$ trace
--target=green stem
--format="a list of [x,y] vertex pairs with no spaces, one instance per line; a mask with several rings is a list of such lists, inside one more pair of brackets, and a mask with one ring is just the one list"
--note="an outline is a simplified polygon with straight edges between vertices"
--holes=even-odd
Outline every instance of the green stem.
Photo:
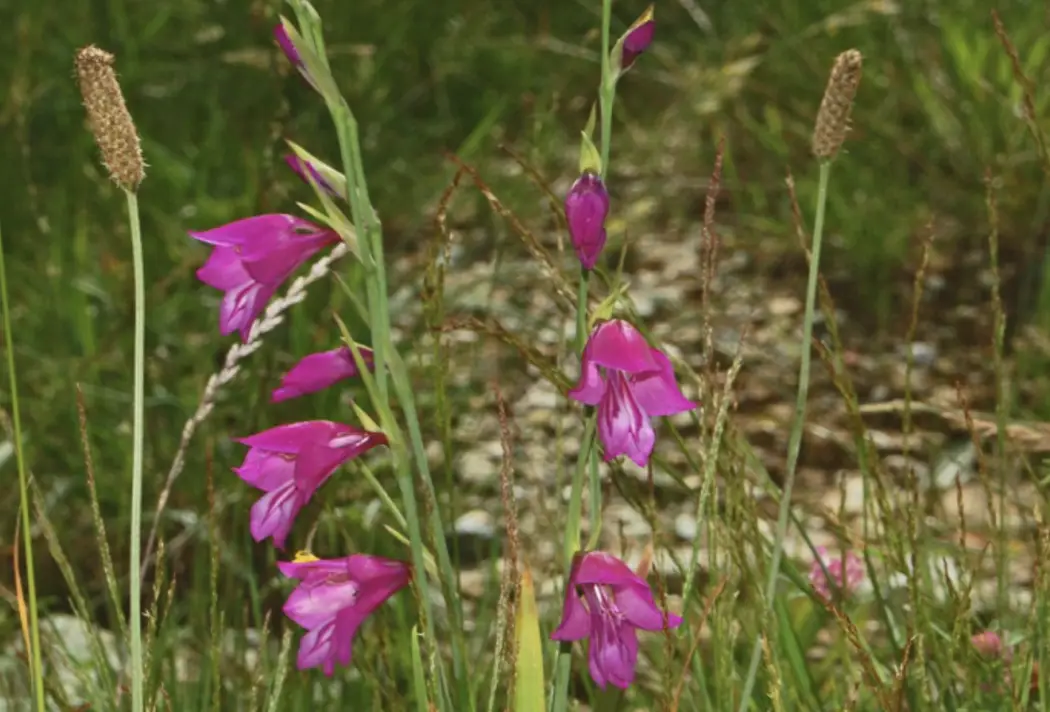
[[615,95],[617,77],[613,76],[610,60],[611,30],[611,0],[603,0],[602,7],[602,35],[601,84],[599,92],[599,101],[601,129],[600,141],[601,173],[603,180],[608,181],[608,169],[611,140],[612,112]]
[[581,269],[581,272],[578,289],[576,323],[576,350],[581,355],[587,340],[587,307],[590,270],[585,269]]
[[19,483],[21,526],[25,561],[29,612],[30,660],[32,687],[38,712],[45,712],[45,693],[43,679],[35,578],[27,472],[23,444],[17,384],[9,297],[2,239],[0,239],[0,298],[2,304],[9,384],[10,388],[16,457]]
[[134,359],[133,385],[133,453],[130,537],[130,637],[132,706],[133,712],[143,712],[145,707],[143,658],[141,624],[141,534],[144,431],[144,343],[145,321],[145,293],[141,230],[136,193],[125,191],[132,245],[132,256],[135,288]]
[[[809,384],[812,334],[819,270],[819,264],[830,171],[830,161],[823,161],[820,166],[818,194],[808,277],[801,351],[801,357],[795,416],[789,439],[786,475],[780,503],[772,557],[769,567],[765,590],[766,606],[772,609],[788,526],[791,500],[804,426]],[[740,699],[739,712],[745,712],[750,704],[750,700],[762,654],[762,636],[760,632],[756,637],[745,682]]]

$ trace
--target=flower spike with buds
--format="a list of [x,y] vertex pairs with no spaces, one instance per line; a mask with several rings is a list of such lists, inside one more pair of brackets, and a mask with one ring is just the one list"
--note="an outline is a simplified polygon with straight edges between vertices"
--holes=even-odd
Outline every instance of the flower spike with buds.
[[243,219],[211,230],[188,233],[192,238],[216,247],[207,261],[197,272],[198,278],[208,285],[225,292],[220,311],[220,331],[224,336],[239,330],[243,341],[247,341],[251,326],[279,287],[295,270],[320,250],[340,240],[338,234],[291,215],[267,214]]
[[363,431],[351,426],[330,421],[317,420],[294,423],[276,427],[239,440],[250,449],[240,467],[234,470],[244,481],[266,493],[252,506],[250,520],[251,533],[256,542],[271,537],[278,548],[283,548],[298,512],[341,465],[377,446],[387,443],[387,438],[381,433]]
[[849,129],[851,111],[862,73],[862,56],[859,51],[852,49],[839,55],[835,60],[816,120],[812,141],[812,149],[815,156],[822,161],[832,160],[840,150]]
[[589,552],[575,557],[569,577],[561,623],[551,635],[551,640],[574,641],[589,637],[589,670],[596,684],[604,690],[609,683],[626,690],[633,681],[638,654],[637,630],[657,631],[677,627],[683,622],[681,616],[662,612],[656,605],[648,583],[618,558],[603,552]]
[[278,567],[285,576],[300,580],[299,584],[286,601],[283,610],[290,619],[308,631],[300,643],[296,666],[301,670],[322,666],[326,675],[333,675],[336,664],[349,665],[352,657],[352,642],[357,630],[369,615],[410,581],[410,568],[407,563],[359,553],[338,559],[318,559],[310,555],[300,554],[291,562],[278,562]]
[[76,71],[84,104],[88,114],[92,132],[100,149],[102,160],[114,182],[126,191],[136,192],[145,175],[145,168],[139,136],[126,104],[113,67],[115,56],[94,46],[88,46],[78,51],[75,60]]

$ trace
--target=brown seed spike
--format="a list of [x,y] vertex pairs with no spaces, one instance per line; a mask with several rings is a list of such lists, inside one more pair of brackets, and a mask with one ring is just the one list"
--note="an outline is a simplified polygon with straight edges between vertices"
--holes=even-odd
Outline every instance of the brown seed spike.
[[126,191],[135,192],[144,177],[145,167],[139,137],[131,116],[127,108],[113,66],[115,56],[94,46],[81,48],[76,54],[75,63],[80,89],[92,132],[100,149],[102,160],[113,181]]
[[830,160],[836,156],[844,141],[849,128],[851,110],[862,73],[862,55],[858,50],[851,49],[839,55],[835,60],[817,117],[812,142],[813,154],[823,161]]

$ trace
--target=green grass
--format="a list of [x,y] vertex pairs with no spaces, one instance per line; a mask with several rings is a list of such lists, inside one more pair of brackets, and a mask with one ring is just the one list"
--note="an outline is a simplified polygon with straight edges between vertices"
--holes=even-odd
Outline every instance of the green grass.
[[[150,167],[140,195],[147,276],[145,504],[147,519],[185,420],[230,343],[217,336],[215,295],[192,276],[207,253],[184,234],[262,211],[292,211],[311,194],[280,162],[285,136],[338,164],[339,150],[322,105],[272,47],[270,31],[281,8],[278,1],[152,4],[79,0],[64,6],[37,2],[4,23],[15,31],[0,68],[15,88],[0,103],[0,205],[27,464],[56,541],[36,532],[36,584],[41,612],[75,611],[114,631],[122,627],[103,572],[79,433],[75,385],[84,389],[100,519],[105,522],[120,591],[125,591],[130,501],[132,270],[122,201],[98,163],[71,75],[73,50],[91,42],[113,52]],[[1001,418],[1047,418],[1050,303],[1042,273],[1050,202],[1042,158],[1022,116],[1023,92],[982,1],[904,3],[795,0],[787,3],[702,3],[712,26],[695,23],[684,2],[657,5],[657,43],[618,88],[612,147],[612,189],[650,196],[652,207],[614,202],[614,221],[637,207],[631,238],[652,241],[663,230],[695,229],[719,137],[727,141],[717,224],[754,260],[756,284],[791,285],[801,299],[804,279],[784,176],[790,168],[808,225],[819,185],[808,139],[831,59],[854,46],[866,57],[853,134],[836,165],[827,210],[822,270],[834,298],[880,342],[904,342],[921,239],[933,224],[936,256],[957,265],[947,292],[975,303],[991,324],[990,295],[976,271],[989,265],[985,170],[996,175],[996,222],[1009,333],[1007,393],[979,410],[1002,408]],[[549,180],[570,178],[599,70],[601,3],[500,3],[489,0],[317,3],[339,83],[361,126],[362,158],[390,254],[424,256],[437,203],[455,170],[443,150],[476,165],[500,199],[534,229],[550,231],[542,194],[526,178],[507,170],[506,142]],[[877,709],[880,697],[905,698],[909,709],[1047,709],[1050,695],[1023,697],[1024,666],[1035,659],[1047,670],[1046,605],[1050,581],[1039,571],[1033,609],[973,614],[965,587],[936,600],[937,571],[916,575],[911,593],[886,587],[843,609],[863,632],[851,641],[848,624],[823,610],[786,571],[772,603],[761,594],[768,570],[749,482],[775,492],[730,414],[718,461],[725,484],[723,507],[707,502],[704,523],[721,558],[698,583],[685,624],[694,626],[717,583],[727,582],[711,609],[679,709],[735,710],[757,632],[771,636],[759,672],[754,709],[766,709],[776,679],[781,709]],[[252,494],[227,471],[242,455],[229,438],[295,419],[339,412],[339,394],[325,393],[274,408],[267,391],[298,355],[330,345],[336,312],[364,339],[340,284],[322,280],[227,390],[193,446],[164,523],[170,560],[159,588],[142,604],[159,619],[147,634],[150,691],[162,680],[173,709],[264,709],[280,684],[280,710],[309,709],[315,685],[323,699],[375,709],[408,709],[413,677],[407,631],[418,622],[410,595],[402,595],[367,625],[352,668],[329,682],[316,672],[300,674],[281,652],[284,585],[274,574],[272,549],[253,545],[246,526]],[[909,559],[928,562],[957,549],[955,533],[893,507],[897,486],[870,460],[858,425],[855,462],[873,496],[870,520],[890,526],[871,548],[868,565],[880,586]],[[313,548],[408,556],[356,503],[373,496],[362,477],[334,480],[299,520],[319,522]],[[1038,124],[1047,127],[1047,19],[1037,3],[1013,3],[1000,10],[1029,81]],[[513,234],[471,187],[458,190],[449,219],[457,229],[482,233],[469,248],[500,266],[525,259]],[[690,633],[664,647],[655,635],[643,646],[658,666],[653,681],[618,703],[666,710],[692,642]],[[1004,672],[971,652],[968,635],[985,625],[1000,626],[1018,638],[1013,703],[994,691]],[[478,631],[466,644],[485,663],[472,691],[485,700],[497,593],[488,589],[471,609]],[[469,397],[449,376],[445,401],[420,393],[427,439],[442,439],[441,423],[468,407]],[[682,477],[702,470],[695,453],[711,451],[714,412],[684,438]],[[649,517],[655,505],[648,493],[621,481],[616,489]],[[190,686],[172,682],[189,650],[204,673]],[[620,0],[613,7],[615,37],[643,7]],[[1023,543],[1047,556],[1034,517],[1047,511],[1043,500],[1031,502],[1032,529]],[[13,485],[0,494],[2,521],[15,522],[20,498]],[[264,628],[268,642],[222,641],[220,632]],[[833,370],[848,395],[841,351],[813,367]],[[1039,461],[1010,471],[1020,482],[1046,478]],[[433,480],[452,505],[460,495],[440,470]],[[992,355],[992,333],[958,347]],[[3,638],[18,635],[13,608],[0,618]],[[997,464],[981,464],[990,489],[1000,486]],[[897,691],[893,674],[907,650],[908,675]],[[987,552],[993,569],[1010,557],[1001,546]],[[0,569],[4,589],[14,590],[9,558]],[[867,654],[880,685],[862,677]],[[13,484],[16,462],[9,457],[0,467]],[[69,563],[56,563],[51,544],[61,544]],[[256,669],[242,663],[249,650],[262,656]],[[391,470],[379,465],[378,476],[393,489]],[[14,405],[5,385],[0,404],[9,413]],[[12,527],[0,544],[15,546]],[[590,694],[581,678],[573,694]],[[910,484],[903,499],[919,501]]]

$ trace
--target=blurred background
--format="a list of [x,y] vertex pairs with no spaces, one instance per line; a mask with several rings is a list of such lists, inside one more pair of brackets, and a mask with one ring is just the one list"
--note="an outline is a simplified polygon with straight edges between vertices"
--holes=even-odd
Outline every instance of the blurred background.
[[[75,569],[90,590],[101,590],[76,421],[75,383],[84,389],[101,504],[118,562],[126,557],[132,286],[123,199],[100,168],[73,77],[73,52],[89,43],[113,52],[149,167],[141,192],[148,278],[147,513],[201,390],[232,342],[217,335],[217,294],[194,279],[207,251],[185,235],[255,213],[292,210],[311,193],[282,163],[286,137],[337,164],[334,138],[322,105],[274,46],[271,31],[283,9],[277,0],[138,2],[131,0],[11,1],[0,8],[0,27],[8,28],[0,63],[0,219],[9,274],[24,425],[31,468]],[[840,308],[859,312],[852,332],[871,342],[902,339],[920,241],[932,232],[943,304],[987,304],[987,285],[974,265],[985,262],[989,225],[984,176],[994,176],[1013,359],[1018,413],[1048,417],[1045,330],[1050,323],[1050,298],[1042,279],[1050,197],[1036,142],[1025,125],[1022,90],[997,36],[986,0],[787,0],[743,3],[720,0],[659,0],[655,45],[620,84],[613,139],[614,210],[655,237],[697,228],[719,138],[727,142],[718,220],[727,239],[751,255],[756,290],[805,279],[785,178],[792,171],[802,206],[812,205],[816,170],[808,150],[813,120],[834,55],[856,46],[865,56],[864,77],[845,158],[836,167],[826,271]],[[446,151],[479,168],[501,199],[524,219],[547,220],[543,196],[502,149],[509,146],[560,192],[574,176],[578,144],[599,75],[600,3],[580,0],[317,0],[337,75],[362,127],[366,170],[393,254],[413,256],[433,234],[434,207],[454,172]],[[184,531],[205,508],[206,459],[214,458],[217,483],[245,506],[225,509],[221,525],[232,541],[247,541],[248,491],[226,473],[241,455],[226,439],[327,407],[337,397],[326,393],[272,410],[267,391],[296,356],[329,344],[330,320],[297,318],[277,332],[223,401],[197,439],[171,504],[170,535]],[[997,4],[1033,90],[1035,116],[1047,117],[1050,5],[1032,0]],[[506,232],[477,195],[457,201],[451,220],[481,236],[469,245],[489,260]],[[50,558],[39,556],[38,588],[49,610],[67,607],[64,583]],[[322,282],[299,311],[318,315],[338,305],[337,288]],[[941,349],[988,349],[987,334],[971,335],[947,328]],[[10,590],[13,525],[0,532],[0,582]],[[615,1],[615,36],[645,9],[642,0]],[[0,521],[14,522],[17,488],[0,490]],[[0,465],[6,483],[16,481],[9,435],[4,434]],[[189,556],[181,566],[184,581],[203,571]],[[7,411],[11,398],[4,378],[0,403]]]

